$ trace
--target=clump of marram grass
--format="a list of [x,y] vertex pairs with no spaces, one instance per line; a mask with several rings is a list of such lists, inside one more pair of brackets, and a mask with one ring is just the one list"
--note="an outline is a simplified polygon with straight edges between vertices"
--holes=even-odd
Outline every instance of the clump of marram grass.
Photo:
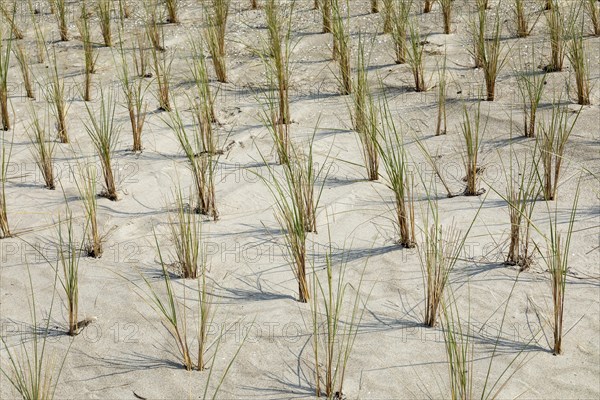
[[167,12],[168,19],[166,20],[170,23],[179,23],[179,12],[180,0],[165,0],[165,5]]
[[[258,9],[258,0],[250,0],[250,9],[254,10]],[[315,8],[319,7],[318,6],[318,0],[315,0]]]
[[532,257],[530,253],[530,233],[531,219],[535,203],[536,193],[537,189],[534,182],[530,178],[531,174],[527,175],[523,174],[522,180],[516,184],[512,179],[507,190],[507,197],[509,205],[509,212],[511,227],[509,251],[504,264],[511,265],[518,265],[522,271],[527,270],[532,263]]
[[112,2],[103,0],[98,0],[96,7],[96,13],[99,21],[100,27],[101,32],[105,47],[112,47],[112,37],[111,18],[111,14]]
[[[68,318],[68,335],[75,336],[79,334],[85,323],[80,326],[80,321],[78,321],[79,291],[79,263],[82,246],[79,246],[76,240],[73,225],[73,218],[70,210],[67,209],[66,218],[66,222],[59,218],[58,225],[58,263],[57,270],[62,269],[62,274],[60,281],[65,293]],[[66,233],[64,230],[63,224],[66,224]]]
[[334,45],[333,48],[333,58],[338,61],[340,75],[338,78],[340,85],[340,95],[349,95],[352,91],[351,66],[350,63],[350,30],[349,5],[347,0],[346,1],[346,14],[345,19],[342,13],[342,9],[339,2],[345,0],[331,0],[332,8],[332,28]]
[[[549,35],[551,50],[551,56],[550,63],[545,68],[545,72],[557,72],[562,71],[565,54],[565,21],[558,5],[553,5],[546,14],[547,25],[549,30]],[[549,4],[553,4],[554,0],[548,0]]]
[[20,340],[19,346],[9,344],[3,330],[0,336],[0,342],[3,347],[3,361],[0,365],[0,372],[22,399],[36,399],[53,400],[68,352],[64,354],[62,360],[58,359],[55,354],[51,353],[47,346],[50,335],[50,325],[56,291],[56,279],[52,291],[52,296],[44,323],[38,325],[38,317],[35,296],[29,264],[27,264],[29,291],[27,303],[29,307],[30,321],[33,330],[31,340]]
[[130,6],[127,2],[127,0],[119,0],[119,11],[120,19],[122,20],[130,18],[131,14],[131,10]]
[[[538,73],[532,61],[531,67],[521,67],[518,72],[517,82],[523,103],[523,132],[525,137],[535,137],[537,111],[541,100],[546,80],[546,72]],[[536,54],[533,50],[531,54]]]
[[600,6],[596,0],[584,0],[585,2],[584,6],[586,11],[589,16],[591,21],[593,34],[596,36],[600,36]]
[[291,26],[293,10],[293,4],[287,12],[286,16],[283,10],[277,4],[276,0],[267,0],[265,6],[265,10],[268,34],[269,36],[267,48],[268,57],[266,63],[269,75],[275,78],[278,95],[278,111],[277,124],[288,124],[291,122],[288,93],[289,86],[290,64],[289,60],[291,51]]
[[32,3],[28,3],[31,16],[31,19],[34,30],[35,36],[36,60],[38,63],[42,63],[45,61],[46,51],[46,47],[44,35],[42,30],[40,24],[36,18],[35,11]]
[[431,12],[433,6],[434,0],[424,0],[423,9],[423,13],[427,13]]
[[[344,391],[345,375],[358,331],[365,312],[369,296],[361,294],[366,263],[357,285],[351,284],[344,274],[348,270],[346,254],[338,266],[334,266],[333,259],[334,255],[330,245],[325,255],[325,269],[326,277],[323,282],[319,277],[313,265],[312,294],[310,304],[314,369],[314,376],[315,396],[325,395],[327,399],[342,399],[347,397]],[[355,291],[352,295],[347,292],[351,290]]]
[[562,354],[563,350],[562,342],[566,280],[568,269],[568,261],[572,234],[574,229],[574,224],[577,212],[580,188],[578,183],[571,210],[566,236],[566,240],[562,240],[561,235],[558,231],[558,207],[555,207],[554,218],[550,212],[550,236],[546,237],[547,243],[547,254],[545,258],[551,280],[553,315],[551,322],[553,333],[553,351],[555,355]]
[[205,8],[206,21],[207,25],[204,30],[203,35],[212,59],[215,72],[218,82],[227,83],[226,50],[225,41],[227,26],[227,21],[229,14],[230,0],[210,0],[211,8]]
[[142,134],[146,116],[147,104],[144,100],[145,93],[147,88],[142,79],[135,80],[131,77],[127,58],[121,42],[120,40],[120,46],[121,66],[119,76],[123,93],[126,99],[125,105],[127,109],[131,127],[133,141],[132,152],[140,152],[143,150],[142,139]]
[[409,170],[408,156],[404,144],[404,134],[401,128],[397,128],[390,111],[388,100],[384,97],[382,108],[382,127],[377,144],[378,146],[379,157],[384,166],[386,172],[388,185],[394,194],[395,225],[398,237],[398,243],[405,248],[413,248],[416,244],[414,209],[414,200],[412,187],[414,179],[413,175]]
[[480,39],[478,42],[481,47],[479,51],[486,85],[486,101],[494,101],[495,97],[496,80],[501,70],[504,66],[506,62],[508,53],[502,57],[501,32],[499,9],[497,9],[490,38]]
[[84,124],[87,132],[93,144],[99,158],[104,180],[104,188],[100,195],[112,201],[118,200],[117,185],[114,173],[112,167],[112,162],[119,138],[120,126],[116,124],[115,115],[115,110],[116,104],[111,94],[105,95],[103,89],[100,92],[100,110],[94,110],[86,104],[86,109],[90,120]]
[[477,11],[476,16],[470,17],[468,25],[468,31],[472,47],[468,50],[474,61],[474,68],[479,68],[483,67],[483,51],[485,50],[486,32],[486,27],[487,25],[485,8],[477,1]]
[[162,33],[162,28],[159,24],[158,5],[157,0],[151,0],[144,2],[145,16],[145,29],[147,38],[149,39],[155,51],[165,51],[164,42],[164,37]]
[[172,63],[174,58],[173,54],[170,55],[165,52],[160,52],[153,48],[151,50],[153,65],[155,80],[156,80],[157,92],[156,96],[159,104],[159,109],[167,112],[171,111],[170,89],[171,71]]
[[378,0],[370,0],[370,9],[371,13],[378,13],[379,11],[379,9]]
[[[319,202],[327,173],[325,161],[319,168],[314,164],[313,149],[314,133],[312,138],[306,146],[308,153],[303,153],[298,146],[290,145],[290,153],[286,161],[282,166],[283,174],[278,173],[274,167],[267,163],[263,156],[268,173],[268,177],[258,175],[268,187],[275,200],[275,216],[284,233],[288,258],[289,263],[298,284],[299,301],[306,303],[311,296],[306,277],[307,269],[307,260],[306,243],[309,232],[317,232],[316,216]],[[277,135],[276,131],[270,134]],[[321,184],[317,186],[319,179]]]
[[507,203],[509,219],[511,224],[508,254],[504,262],[507,265],[514,265],[519,266],[521,271],[527,270],[533,262],[533,256],[530,248],[531,242],[531,233],[533,212],[536,204],[536,200],[541,190],[538,177],[539,159],[537,146],[532,150],[531,162],[528,162],[528,153],[524,156],[516,154],[511,144],[509,154],[509,164],[507,169],[501,157],[502,166],[506,179],[505,195],[499,194]]
[[135,37],[131,40],[133,48],[132,55],[136,73],[138,77],[146,78],[151,77],[151,73],[147,71],[149,63],[147,49],[148,51],[148,34],[144,31],[138,31],[135,35]]
[[439,0],[442,12],[443,17],[444,31],[445,34],[450,34],[451,32],[452,15],[454,0]]
[[[526,362],[526,356],[520,362],[516,362],[521,356],[526,346],[519,350],[503,370],[499,371],[495,380],[492,375],[493,365],[498,353],[498,347],[502,338],[502,331],[506,319],[508,307],[518,280],[515,280],[507,299],[499,326],[493,328],[498,331],[498,336],[493,340],[493,349],[489,358],[489,363],[485,369],[484,382],[481,388],[475,387],[475,372],[479,370],[476,366],[475,339],[469,312],[469,318],[466,322],[459,311],[455,296],[451,290],[442,303],[442,328],[448,366],[450,384],[449,391],[444,397],[455,400],[476,398],[487,399],[499,398],[503,390],[511,379]],[[532,337],[528,343],[532,342],[536,337]]]
[[359,40],[359,45],[357,55],[357,66],[356,77],[354,81],[354,93],[353,100],[354,104],[353,117],[353,123],[354,129],[358,134],[362,147],[362,152],[368,179],[373,181],[378,180],[379,176],[378,171],[379,167],[378,144],[377,146],[378,127],[377,110],[375,106],[373,96],[370,90],[368,82],[368,60],[365,56],[364,42],[361,36]]
[[439,213],[437,199],[428,200],[427,210],[424,214],[424,225],[421,242],[418,253],[421,266],[425,298],[425,305],[424,324],[433,328],[436,324],[440,307],[444,299],[444,292],[452,270],[459,259],[469,233],[479,214],[480,207],[464,236],[454,223],[446,226],[442,225]]
[[482,170],[480,166],[479,159],[482,139],[487,125],[487,119],[484,126],[481,125],[481,102],[478,102],[476,110],[472,113],[468,111],[466,105],[463,106],[463,120],[461,124],[461,130],[465,145],[465,148],[462,156],[466,174],[465,178],[466,186],[463,194],[467,196],[478,196],[484,193],[485,189],[479,187],[479,175]]
[[415,85],[415,92],[422,92],[427,90],[425,79],[424,64],[425,61],[424,44],[421,38],[417,21],[413,20],[409,22],[410,37],[409,40],[409,45],[407,49],[407,61],[411,68],[412,73]]
[[6,195],[6,186],[8,170],[12,151],[13,140],[7,141],[4,131],[0,131],[1,135],[0,140],[0,239],[11,237],[11,233],[8,218]]
[[383,0],[383,33],[388,34],[392,32],[393,26],[392,20],[394,16],[394,11],[393,9],[395,0]]
[[17,13],[17,1],[13,0],[11,9],[9,9],[7,4],[9,0],[5,0],[5,2],[0,3],[0,12],[6,20],[12,32],[13,37],[18,40],[23,39],[24,36],[22,31],[17,24],[15,20]]
[[412,0],[396,0],[393,6],[393,12],[391,37],[394,44],[395,56],[395,64],[403,64],[406,62],[407,42],[406,38],[407,36],[407,25],[409,20],[409,16],[412,5]]
[[28,133],[31,144],[31,152],[36,163],[44,180],[46,189],[55,190],[54,161],[55,142],[51,141],[47,128],[48,118],[41,122],[34,106],[30,106],[30,113],[32,121],[29,127]]
[[35,95],[33,89],[31,78],[31,74],[29,66],[29,56],[26,50],[21,43],[17,43],[13,50],[20,68],[27,97],[31,99],[35,99]]
[[[263,109],[260,115],[261,121],[268,129],[271,135],[278,158],[278,163],[283,165],[287,163],[290,156],[290,141],[289,132],[291,124],[280,124],[278,121],[278,106],[274,95],[270,91],[265,94],[266,109]],[[271,87],[274,85],[270,82]]]
[[214,154],[206,151],[202,137],[202,127],[197,124],[193,124],[191,135],[177,108],[170,115],[170,119],[165,121],[169,127],[174,133],[187,161],[192,174],[194,188],[195,186],[197,203],[195,209],[197,213],[209,216],[214,220],[218,220],[219,216],[216,204],[215,176],[218,159],[218,154]]
[[[185,302],[185,291],[183,304],[179,299],[174,290],[167,264],[163,258],[155,231],[155,241],[163,276],[164,286],[167,294],[161,295],[142,274],[146,288],[144,289],[134,283],[137,288],[146,293],[142,296],[138,293],[144,299],[148,298],[150,305],[161,319],[163,325],[175,342],[182,366],[189,371],[196,370],[201,371],[205,369],[205,354],[209,347],[208,338],[208,329],[212,320],[212,313],[211,309],[212,301],[209,288],[206,282],[206,266],[202,265],[201,278],[197,278],[198,301],[197,306],[198,317],[196,339],[198,346],[197,360],[192,359],[192,342],[188,336],[188,323],[189,307]],[[217,357],[218,347],[218,341],[211,366]]]
[[98,212],[97,201],[97,175],[95,165],[89,164],[80,168],[79,175],[75,180],[81,199],[83,203],[86,216],[86,225],[87,241],[84,247],[85,252],[89,257],[100,258],[103,253],[103,246],[104,236],[100,234],[100,229],[97,216]]
[[536,136],[541,154],[542,174],[542,190],[543,196],[546,201],[557,199],[558,185],[561,171],[563,163],[566,146],[580,114],[581,109],[576,113],[575,117],[571,120],[569,118],[570,111],[567,106],[560,106],[560,99],[553,101],[551,115],[548,121],[541,121],[538,128],[538,135]]
[[331,4],[331,0],[323,0],[320,5],[322,20],[322,33],[332,33],[332,23]]
[[[181,189],[177,189],[174,196],[176,217],[169,215],[171,239],[174,245],[174,252],[177,268],[183,278],[189,278],[196,279],[206,270],[206,262],[202,237],[202,222],[197,213],[194,213],[186,204]],[[192,200],[192,195],[189,199]]]
[[589,105],[591,89],[590,80],[590,71],[589,60],[583,37],[584,33],[583,24],[578,27],[576,18],[572,18],[568,27],[569,37],[566,46],[566,55],[572,66],[575,77],[577,102],[581,105]]
[[45,93],[46,99],[51,106],[51,110],[55,117],[59,140],[63,143],[69,143],[69,137],[67,129],[67,114],[68,108],[65,96],[65,86],[64,79],[59,76],[57,58],[55,51],[51,60],[52,64],[50,68],[51,72],[49,85],[47,85],[48,89]]
[[58,26],[60,38],[61,41],[69,41],[68,30],[68,21],[67,19],[69,15],[69,11],[67,5],[67,0],[52,0],[54,5],[56,9],[56,13],[53,13],[56,18]]
[[206,56],[204,52],[204,45],[201,37],[196,40],[190,37],[189,44],[192,55],[192,62],[188,65],[197,91],[198,97],[194,104],[195,109],[198,122],[202,124],[204,131],[203,137],[208,139],[205,147],[209,151],[215,153],[217,148],[214,146],[212,123],[217,121],[214,108],[215,96],[212,92],[210,84],[209,75],[206,60]]
[[446,64],[447,58],[445,53],[443,61],[441,68],[438,68],[438,108],[436,128],[436,136],[442,135],[447,133],[447,123],[446,102],[447,92],[446,94],[447,84],[447,71]]
[[3,36],[3,28],[0,28],[0,113],[2,124],[2,130],[7,131],[9,130],[11,126],[8,108],[8,72],[10,64],[11,46],[12,41],[10,39],[4,43]]
[[518,37],[525,37],[529,36],[534,27],[535,23],[530,26],[530,16],[526,10],[526,0],[513,0],[513,6],[512,6],[515,19],[516,31]]
[[91,101],[91,82],[92,76],[95,72],[95,66],[98,55],[95,52],[90,29],[90,16],[87,10],[87,5],[85,0],[81,4],[81,15],[77,25],[82,41],[84,53],[84,72],[85,76],[83,100],[86,101]]

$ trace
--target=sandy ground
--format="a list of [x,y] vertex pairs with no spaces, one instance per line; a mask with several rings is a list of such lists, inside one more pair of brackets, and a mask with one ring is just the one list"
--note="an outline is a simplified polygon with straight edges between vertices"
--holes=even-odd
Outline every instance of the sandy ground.
[[[526,362],[503,389],[501,398],[597,398],[600,394],[600,316],[599,181],[581,168],[599,174],[600,39],[586,36],[593,88],[591,106],[584,106],[569,144],[557,202],[537,204],[533,221],[548,233],[548,211],[556,206],[561,229],[565,229],[579,176],[582,187],[576,226],[569,257],[570,271],[566,290],[564,355],[554,357],[549,350],[551,331],[537,316],[550,316],[551,294],[546,266],[538,253],[534,266],[525,274],[503,265],[510,226],[505,202],[494,190],[504,193],[505,183],[501,161],[508,160],[511,125],[514,136],[520,136],[521,110],[514,69],[535,50],[538,63],[548,62],[549,48],[544,17],[540,18],[530,38],[517,40],[511,28],[512,15],[505,4],[504,43],[511,53],[498,81],[497,100],[481,104],[488,123],[482,147],[486,196],[448,198],[438,192],[439,208],[443,221],[466,229],[480,206],[480,214],[450,280],[464,319],[470,314],[476,352],[474,371],[476,394],[482,387],[496,338],[500,336],[491,374],[493,381],[515,357]],[[448,374],[441,328],[423,327],[424,299],[420,265],[416,251],[395,245],[392,193],[384,181],[366,181],[358,139],[352,130],[348,107],[351,97],[338,95],[336,64],[331,60],[330,35],[320,34],[320,16],[309,0],[300,0],[296,7],[291,98],[292,138],[303,144],[318,124],[314,147],[318,162],[333,162],[323,193],[318,218],[319,234],[310,234],[309,247],[319,269],[331,237],[337,268],[345,267],[347,280],[356,283],[366,263],[362,296],[371,293],[347,371],[345,390],[347,398],[448,398]],[[216,106],[221,140],[232,146],[219,160],[217,194],[220,221],[204,223],[216,311],[211,337],[225,331],[214,369],[212,388],[247,333],[246,340],[219,393],[218,398],[265,399],[312,397],[309,307],[296,301],[297,287],[285,257],[282,234],[275,219],[272,195],[256,174],[267,174],[260,154],[275,162],[271,139],[259,118],[261,89],[265,85],[264,67],[251,50],[266,34],[263,11],[247,10],[247,1],[234,1],[228,28],[229,84],[213,83],[219,92]],[[122,97],[116,115],[122,130],[115,163],[119,178],[120,201],[99,198],[100,218],[108,235],[102,259],[80,259],[80,316],[98,319],[73,340],[64,334],[67,319],[60,289],[51,314],[51,349],[58,361],[68,351],[56,395],[60,398],[201,398],[209,372],[186,372],[180,364],[172,341],[135,284],[143,285],[142,275],[159,286],[162,279],[153,237],[154,230],[163,249],[171,250],[168,234],[168,200],[178,180],[185,189],[192,181],[174,135],[165,124],[166,113],[157,110],[154,82],[146,96],[149,108],[141,155],[130,152],[131,136]],[[82,124],[86,121],[85,106],[77,89],[83,80],[83,54],[76,27],[70,24],[71,41],[53,43],[69,93],[68,117],[72,146],[57,144],[56,166],[61,186],[53,192],[41,187],[41,178],[31,157],[26,129],[30,119],[15,58],[8,73],[16,123],[5,139],[14,138],[7,190],[9,217],[16,237],[0,241],[1,269],[0,302],[2,331],[12,345],[31,338],[31,322],[27,310],[28,288],[27,265],[31,270],[39,317],[47,317],[53,292],[57,219],[67,201],[81,225],[84,213],[70,169],[95,155]],[[391,37],[381,34],[382,16],[368,13],[368,1],[351,1],[352,44],[355,51],[359,31],[374,35],[370,72],[373,87],[383,81],[395,118],[404,120],[430,149],[439,151],[444,172],[454,191],[462,191],[460,126],[462,102],[472,103],[484,84],[482,71],[473,69],[467,49],[466,19],[471,11],[466,1],[458,1],[453,34],[442,35],[439,5],[428,15],[417,14],[422,33],[428,33],[426,71],[434,86],[437,66],[446,45],[450,77],[447,136],[435,137],[436,92],[414,93],[408,66],[394,64]],[[195,91],[187,73],[187,36],[197,34],[200,9],[196,1],[182,0],[182,24],[163,26],[167,50],[173,57],[172,97],[186,119],[192,121],[186,95]],[[111,48],[99,48],[97,87],[118,88]],[[541,112],[546,117],[551,99],[574,81],[568,62],[564,72],[549,74]],[[410,137],[406,145],[414,166],[429,182],[434,175]],[[195,283],[173,280],[178,294],[191,307]],[[38,18],[49,40],[58,36],[54,21],[45,8]],[[33,31],[27,15],[19,16],[30,53],[34,54]],[[31,64],[39,92],[46,80],[48,64]],[[415,189],[417,211],[426,206],[426,194],[419,184]],[[16,393],[2,376],[0,398],[14,398]],[[517,138],[513,146],[520,152],[532,147],[533,140]],[[506,300],[518,277],[500,334],[499,329]],[[33,106],[41,111],[49,109],[40,93]],[[139,21],[125,21],[125,32],[134,32]],[[544,252],[544,240],[536,233],[534,240]],[[36,249],[49,256],[51,263],[43,261]],[[344,248],[348,264],[339,262]]]

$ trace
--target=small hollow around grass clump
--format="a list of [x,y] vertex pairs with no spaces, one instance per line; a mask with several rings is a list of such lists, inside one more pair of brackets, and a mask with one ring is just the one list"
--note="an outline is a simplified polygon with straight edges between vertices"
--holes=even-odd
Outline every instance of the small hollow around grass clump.
[[463,120],[461,123],[461,129],[465,147],[462,156],[466,174],[464,179],[466,183],[466,187],[463,194],[467,196],[478,196],[484,193],[485,189],[479,187],[479,176],[482,171],[479,160],[482,139],[487,126],[487,118],[483,127],[481,124],[481,103],[478,102],[476,110],[472,113],[468,111],[466,105],[463,106]]
[[31,144],[31,152],[36,163],[44,180],[45,187],[51,190],[55,190],[54,162],[55,142],[50,139],[50,135],[48,131],[48,115],[41,121],[33,104],[30,108],[30,113],[32,121],[28,129],[28,133]]
[[354,345],[366,308],[369,296],[361,293],[366,262],[357,284],[352,284],[346,276],[348,266],[344,253],[339,266],[334,265],[332,248],[329,248],[325,255],[325,277],[321,279],[313,264],[312,283],[312,294],[310,302],[310,308],[312,328],[312,340],[314,371],[314,381],[315,393],[317,397],[325,395],[327,399],[342,399],[346,397],[344,386],[347,368]]
[[574,128],[580,114],[581,108],[576,114],[574,118],[570,118],[571,113],[567,105],[561,107],[560,99],[553,101],[551,115],[548,121],[540,121],[538,129],[537,142],[541,153],[542,175],[541,179],[543,188],[542,193],[545,201],[556,200],[558,191],[559,181],[564,159],[564,155],[569,138]]
[[118,200],[117,185],[112,167],[112,162],[119,139],[120,129],[120,125],[117,125],[115,118],[115,109],[116,105],[113,97],[110,93],[107,95],[101,90],[100,110],[94,110],[86,104],[89,121],[85,123],[85,128],[93,144],[99,158],[104,180],[104,188],[100,195],[112,201]]

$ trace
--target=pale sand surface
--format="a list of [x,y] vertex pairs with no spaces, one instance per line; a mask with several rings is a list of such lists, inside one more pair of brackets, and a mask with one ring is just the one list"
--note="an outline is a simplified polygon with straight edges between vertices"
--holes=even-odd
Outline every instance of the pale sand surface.
[[[334,163],[323,189],[318,218],[319,233],[308,237],[317,268],[322,268],[324,251],[330,237],[336,249],[346,248],[348,280],[356,284],[365,265],[363,295],[372,290],[346,374],[345,391],[348,398],[448,398],[448,375],[442,329],[423,327],[424,300],[421,270],[416,250],[398,247],[393,226],[393,196],[384,181],[366,181],[358,138],[351,128],[349,96],[338,96],[337,67],[331,60],[330,35],[320,34],[320,14],[312,9],[312,1],[301,0],[295,9],[291,104],[293,141],[306,142],[319,122],[314,144],[317,161]],[[227,327],[215,367],[213,385],[237,349],[247,329],[251,330],[220,391],[218,398],[263,399],[313,397],[308,305],[296,302],[297,286],[285,256],[282,233],[274,216],[274,201],[267,187],[255,174],[268,174],[260,155],[275,163],[271,138],[259,119],[261,89],[266,84],[263,64],[250,50],[266,37],[263,11],[248,11],[248,1],[234,2],[228,28],[229,84],[213,84],[219,91],[216,106],[222,140],[233,145],[219,160],[217,190],[218,222],[205,221],[204,232],[211,249],[209,278],[213,282],[216,305],[215,328]],[[98,200],[104,232],[109,230],[102,259],[80,259],[80,316],[98,319],[73,341],[63,333],[67,319],[60,289],[53,309],[51,348],[58,360],[70,346],[56,395],[60,398],[135,398],[201,398],[208,372],[185,372],[175,354],[176,350],[158,318],[133,284],[144,285],[141,275],[161,286],[161,273],[154,242],[153,229],[163,249],[171,251],[168,235],[168,201],[178,180],[187,189],[192,179],[173,133],[166,126],[167,113],[157,111],[154,82],[146,97],[150,109],[143,135],[144,153],[133,155],[127,111],[119,105],[116,118],[123,127],[115,160],[120,176],[120,201]],[[542,335],[536,310],[550,317],[551,294],[547,268],[538,253],[532,269],[520,275],[509,304],[492,371],[493,379],[522,351],[518,361],[528,360],[503,389],[502,398],[597,398],[600,394],[600,340],[599,163],[600,38],[586,36],[591,66],[592,106],[584,106],[568,146],[557,204],[561,230],[565,230],[579,175],[582,189],[569,259],[570,269],[566,291],[564,355],[554,357],[548,349],[553,336],[546,324]],[[459,309],[474,327],[476,388],[482,387],[507,298],[517,277],[517,269],[503,265],[510,226],[504,196],[505,181],[500,160],[508,161],[511,119],[517,152],[533,147],[534,141],[521,138],[521,108],[514,70],[522,57],[529,61],[533,42],[539,64],[548,61],[549,48],[545,19],[541,17],[529,39],[514,39],[509,8],[505,5],[505,44],[512,52],[499,78],[496,101],[480,105],[488,117],[482,150],[486,196],[445,198],[439,184],[439,212],[444,223],[455,222],[464,231],[481,205],[480,215],[467,241],[467,256],[457,264],[450,281],[457,295]],[[54,282],[53,266],[42,260],[32,246],[42,246],[53,260],[57,220],[67,201],[82,226],[83,207],[69,169],[95,154],[82,124],[86,121],[85,106],[75,87],[82,82],[83,55],[74,24],[70,25],[71,41],[53,43],[70,93],[68,118],[72,147],[58,144],[56,165],[61,185],[55,192],[44,189],[28,148],[29,103],[20,91],[20,73],[14,57],[10,67],[11,101],[15,111],[14,140],[7,194],[9,217],[17,237],[1,240],[1,324],[10,344],[18,344],[18,332],[29,332],[27,264],[31,270],[39,316],[47,316]],[[403,119],[431,150],[439,149],[442,167],[454,192],[462,191],[461,136],[462,100],[472,104],[484,84],[482,71],[472,69],[467,47],[467,2],[460,0],[452,35],[442,35],[439,4],[430,15],[418,15],[421,32],[428,34],[426,70],[433,86],[437,79],[436,69],[446,44],[450,77],[447,136],[435,137],[436,90],[415,94],[408,66],[394,64],[391,37],[380,34],[374,38],[369,79],[375,89],[382,80],[397,120]],[[187,121],[192,121],[186,94],[195,95],[188,71],[187,34],[197,34],[201,11],[196,1],[183,0],[181,25],[164,25],[167,51],[174,54],[172,83],[173,99]],[[351,1],[352,46],[355,54],[359,30],[371,34],[382,27],[381,15],[368,14],[368,1]],[[95,85],[117,89],[116,69],[110,49],[100,47]],[[565,72],[548,74],[541,115],[546,118],[554,92],[558,95],[574,79],[567,61]],[[433,178],[430,168],[409,135],[406,150],[428,182]],[[178,294],[193,305],[195,283],[173,280]],[[548,207],[540,200],[532,220],[548,233]],[[48,39],[58,36],[52,15],[38,15]],[[421,184],[416,186],[417,222],[422,227],[420,211],[427,204]],[[32,72],[43,87],[48,65],[32,64]],[[30,54],[34,54],[33,30],[21,15]],[[0,398],[14,398],[16,393],[2,376]],[[34,105],[40,112],[49,108],[40,93]],[[140,23],[126,21],[125,30],[128,36]],[[532,237],[544,253],[546,244],[538,233]],[[570,110],[579,110],[571,97]],[[94,34],[100,42],[99,31],[94,23]]]

